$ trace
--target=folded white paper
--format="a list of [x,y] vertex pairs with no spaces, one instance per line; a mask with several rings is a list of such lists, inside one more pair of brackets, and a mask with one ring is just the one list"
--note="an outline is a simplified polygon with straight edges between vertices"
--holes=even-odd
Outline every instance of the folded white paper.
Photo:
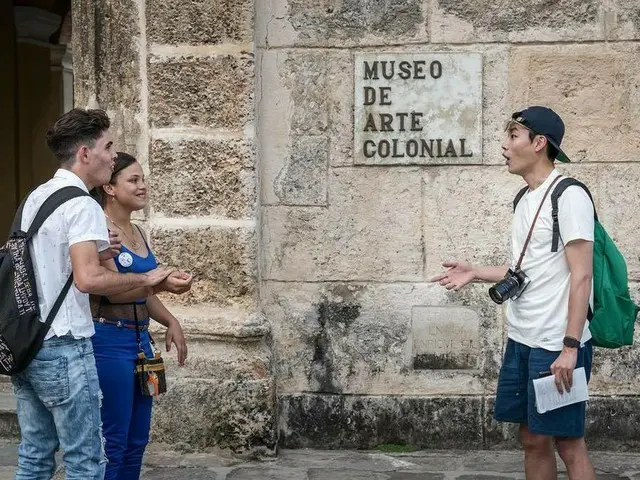
[[553,375],[533,380],[537,410],[540,414],[568,405],[589,400],[585,370],[581,367],[573,370],[573,383],[570,392],[559,393],[555,383],[555,376]]

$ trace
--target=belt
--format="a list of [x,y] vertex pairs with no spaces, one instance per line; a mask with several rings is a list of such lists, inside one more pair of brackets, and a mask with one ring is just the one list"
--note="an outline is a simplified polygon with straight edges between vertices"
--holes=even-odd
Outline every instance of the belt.
[[[125,323],[120,320],[109,319],[102,317],[93,318],[93,322],[98,323],[112,325],[116,326],[120,328],[125,328],[135,330],[135,324],[131,324]],[[148,323],[143,325],[139,325],[139,331],[147,331],[149,327]]]

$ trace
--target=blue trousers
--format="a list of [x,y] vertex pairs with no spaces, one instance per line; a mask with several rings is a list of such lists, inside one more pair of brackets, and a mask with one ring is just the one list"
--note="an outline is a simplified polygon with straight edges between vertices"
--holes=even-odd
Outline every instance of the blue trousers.
[[[136,382],[134,372],[137,355],[139,350],[135,330],[112,325],[95,323],[96,334],[92,337],[100,386],[103,393],[103,401],[101,410],[107,462],[104,480],[137,480],[140,475],[143,454],[149,439],[152,405],[152,398],[142,396]],[[148,332],[144,331],[141,335],[141,342],[146,355],[151,358],[152,352]],[[139,324],[149,324],[147,319]]]
[[105,461],[100,428],[100,393],[92,345],[90,339],[74,339],[71,335],[47,339],[25,371],[11,377],[17,399],[17,412],[21,435],[21,440],[18,452],[18,468],[15,479],[20,480],[49,480],[55,471],[55,453],[61,444],[64,451],[64,460],[67,480],[102,480],[104,472]]

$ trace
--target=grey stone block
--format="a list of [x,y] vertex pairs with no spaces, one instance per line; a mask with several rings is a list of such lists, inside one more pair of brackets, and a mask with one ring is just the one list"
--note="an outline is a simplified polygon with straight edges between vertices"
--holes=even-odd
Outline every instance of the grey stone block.
[[151,172],[151,183],[150,194],[155,213],[166,216],[185,216],[216,215],[234,218],[252,216],[255,202],[255,186],[254,153],[252,145],[243,140],[193,140],[171,141],[156,139],[151,142],[149,165]]
[[164,59],[152,57],[148,65],[149,87],[149,114],[153,127],[197,126],[214,128],[242,129],[247,121],[253,118],[253,74],[254,64],[252,55],[247,54],[242,56],[222,55],[210,58],[186,57]]
[[457,397],[449,398],[427,397],[353,396],[301,394],[297,395],[282,395],[278,397],[280,444],[286,448],[320,447],[325,448],[371,448],[381,444],[396,444],[409,445],[421,448],[481,448],[483,443],[482,434],[482,414],[481,397]]
[[183,480],[187,479],[192,480],[216,480],[218,477],[215,472],[205,468],[162,468],[158,469],[154,469],[141,475],[141,480]]
[[307,480],[307,475],[304,469],[271,468],[268,467],[242,467],[233,471],[227,475],[226,480]]
[[147,34],[150,43],[165,44],[218,44],[228,42],[250,43],[252,39],[253,27],[253,1],[219,0],[184,0],[167,2],[163,0],[150,0],[146,3],[147,21]]

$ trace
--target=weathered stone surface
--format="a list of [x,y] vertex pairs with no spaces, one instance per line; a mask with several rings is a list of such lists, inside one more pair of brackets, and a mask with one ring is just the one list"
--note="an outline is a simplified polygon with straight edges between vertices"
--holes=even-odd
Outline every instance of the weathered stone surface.
[[481,400],[476,397],[448,397],[351,396],[302,394],[298,395],[278,395],[278,401],[280,442],[286,448],[300,448],[318,446],[325,448],[369,448],[388,443],[410,445],[420,448],[478,448],[482,443],[482,415]]
[[[630,212],[636,212],[640,201],[640,164],[635,163],[629,164],[602,165],[599,170],[599,187],[596,192],[597,204],[599,218],[626,258],[629,277],[640,281],[640,243],[638,239],[638,217]],[[634,141],[640,149],[640,140],[628,137],[632,149]],[[640,131],[640,121],[638,127]]]
[[205,379],[174,379],[167,393],[158,400],[154,410],[152,429],[152,440],[174,444],[186,444],[195,449],[202,449],[213,446],[217,446],[243,452],[273,448],[275,443],[274,420],[274,391],[272,383],[269,379],[240,381],[234,379],[225,381]]
[[[262,312],[255,310],[256,306],[254,302],[234,303],[229,306],[222,306],[213,304],[201,303],[193,305],[185,305],[168,302],[163,303],[180,322],[183,330],[191,339],[206,340],[218,340],[228,342],[258,342],[270,334],[270,325]],[[156,323],[151,323],[150,331],[158,333],[165,332],[164,327]]]
[[[508,70],[509,66],[508,57],[509,46],[503,45],[485,45],[482,50],[483,60],[483,157],[483,164],[496,164],[504,166],[505,162],[501,146],[506,137],[504,130],[506,121],[513,112],[508,103]],[[473,50],[478,51],[475,45]]]
[[183,480],[187,478],[190,480],[215,480],[218,478],[215,472],[209,470],[188,468],[164,468],[162,469],[155,469],[145,473],[141,478],[144,480]]
[[189,140],[169,141],[162,139],[154,139],[151,144],[151,153],[149,162],[151,174],[151,203],[156,214],[167,216],[185,216],[216,215],[233,218],[250,217],[254,214],[255,192],[254,153],[251,145],[241,139],[219,140]]
[[15,411],[10,412],[6,411],[2,411],[0,414],[0,431],[3,438],[20,439],[20,431],[17,416]]
[[290,120],[290,131],[292,135],[319,135],[326,131],[329,116],[327,99],[330,92],[329,77],[329,70],[326,64],[327,53],[323,52],[288,52],[279,72],[281,82],[289,91],[293,101],[293,110]]
[[154,127],[195,126],[232,129],[241,129],[253,116],[253,73],[254,63],[252,54],[244,54],[239,56],[223,55],[212,57],[179,57],[165,58],[152,56],[148,66],[149,90],[149,109],[150,121]]
[[489,3],[476,0],[433,0],[431,17],[432,41],[440,43],[462,43],[490,41],[507,41],[511,42],[534,41],[548,42],[562,40],[587,40],[604,39],[601,5],[600,0],[559,0],[551,7],[543,0],[528,2],[521,0],[511,0],[501,3]]
[[580,46],[514,47],[511,52],[509,74],[509,99],[515,110],[527,105],[541,104],[551,106],[563,118],[566,128],[565,139],[562,144],[563,149],[574,162],[589,161],[636,161],[640,156],[640,88],[637,79],[640,75],[640,66],[635,60],[640,52],[640,47],[634,44],[593,44]]
[[253,1],[217,0],[213,1],[197,0],[166,2],[162,0],[149,0],[146,5],[147,19],[147,34],[149,43],[166,44],[193,44],[251,43],[253,35]]
[[229,480],[308,480],[307,472],[303,469],[271,468],[267,467],[262,466],[258,467],[243,467],[233,470],[226,478]]
[[289,160],[281,169],[273,184],[273,189],[281,204],[288,205],[327,205],[327,197],[328,139],[323,136],[300,136],[294,135],[291,139]]
[[[510,257],[510,231],[512,216],[512,200],[524,183],[521,177],[509,174],[505,167],[462,167],[454,169],[435,167],[424,171],[424,193],[423,202],[425,254],[426,269],[429,277],[442,272],[441,262],[448,260],[465,260],[475,264],[488,265],[499,265],[507,263]],[[474,204],[471,209],[468,202]]]
[[160,261],[164,264],[178,267],[194,275],[194,281],[190,291],[181,295],[166,294],[172,302],[181,303],[209,302],[227,305],[252,295],[255,291],[255,236],[253,230],[241,228],[208,227],[204,228],[173,228],[156,226],[151,231],[153,249]]
[[605,26],[608,39],[630,40],[640,38],[640,9],[636,0],[617,0],[610,3],[605,3]]
[[[471,471],[499,472],[505,474],[512,474],[507,478],[513,478],[513,475],[524,471],[523,456],[515,455],[511,452],[499,451],[493,450],[490,452],[479,450],[481,451],[472,451],[463,457],[459,470],[473,472]],[[564,469],[560,464],[559,470]],[[514,447],[519,450],[519,446]]]
[[511,478],[512,477],[502,476],[497,476],[494,474],[485,475],[483,474],[474,474],[470,475],[461,475],[456,477],[456,480],[495,480],[501,478],[506,478],[504,479]]
[[311,0],[267,0],[256,3],[257,13],[256,38],[259,47],[270,46],[310,45],[345,46],[375,44],[395,44],[408,41],[428,41],[427,25],[425,9],[421,0],[391,0],[384,3],[371,3],[366,0],[348,0],[340,2],[315,2]]
[[629,450],[636,451],[640,445],[640,399],[636,396],[627,396],[617,397],[591,397],[588,403],[587,414],[587,420],[585,426],[585,436],[588,440],[590,448],[594,450]]
[[269,366],[270,358],[268,347],[262,342],[256,343],[236,342],[215,340],[195,339],[185,333],[188,351],[188,356],[184,366],[180,367],[177,362],[176,346],[171,344],[171,352],[165,352],[165,341],[163,335],[156,335],[154,338],[163,355],[169,377],[169,384],[177,378],[202,378],[215,379],[222,381],[233,379],[237,381],[256,380],[269,378]]
[[334,51],[300,51],[278,50],[264,51],[259,55],[260,68],[257,117],[259,148],[261,163],[262,204],[317,205],[326,205],[327,173],[327,161],[334,165],[348,165],[352,164],[353,128],[352,110],[353,100],[353,79],[351,74],[352,60],[348,52]]
[[[334,480],[341,477],[343,475],[343,471],[330,469],[309,469],[307,475],[308,480]],[[376,472],[354,472],[356,471],[348,473],[349,480],[388,480],[391,478],[388,474]]]
[[409,281],[422,279],[422,256],[420,224],[420,202],[421,182],[420,171],[414,168],[389,169],[375,168],[342,168],[329,171],[329,208],[279,207],[266,207],[263,211],[263,278],[282,280],[369,280],[383,281],[394,280]]
[[112,132],[115,136],[118,149],[137,154],[137,142],[142,128],[139,117],[141,97],[140,61],[138,47],[140,35],[138,17],[138,8],[134,0],[126,0],[115,2],[85,2],[81,0],[73,0],[72,5],[73,12],[72,45],[75,59],[83,59],[74,62],[74,103],[81,107],[102,108],[106,110],[112,121]]
[[479,345],[479,319],[478,314],[475,310],[451,306],[414,306],[412,310],[412,347],[411,358],[414,369],[476,369],[478,363]]
[[445,478],[444,474],[436,473],[422,473],[400,472],[390,473],[389,479],[392,480],[444,480]]
[[[274,373],[278,383],[278,391],[284,393],[307,391],[330,393],[386,395],[449,395],[482,394],[486,388],[492,389],[496,378],[502,349],[502,334],[497,317],[497,307],[488,300],[485,286],[473,285],[467,291],[456,294],[446,293],[442,286],[431,284],[396,284],[326,283],[318,284],[266,282],[262,290],[264,311],[272,326],[274,361]],[[411,324],[412,308],[425,305],[464,306],[478,310],[480,321],[478,371],[466,371],[414,369],[412,358],[412,337]]]

